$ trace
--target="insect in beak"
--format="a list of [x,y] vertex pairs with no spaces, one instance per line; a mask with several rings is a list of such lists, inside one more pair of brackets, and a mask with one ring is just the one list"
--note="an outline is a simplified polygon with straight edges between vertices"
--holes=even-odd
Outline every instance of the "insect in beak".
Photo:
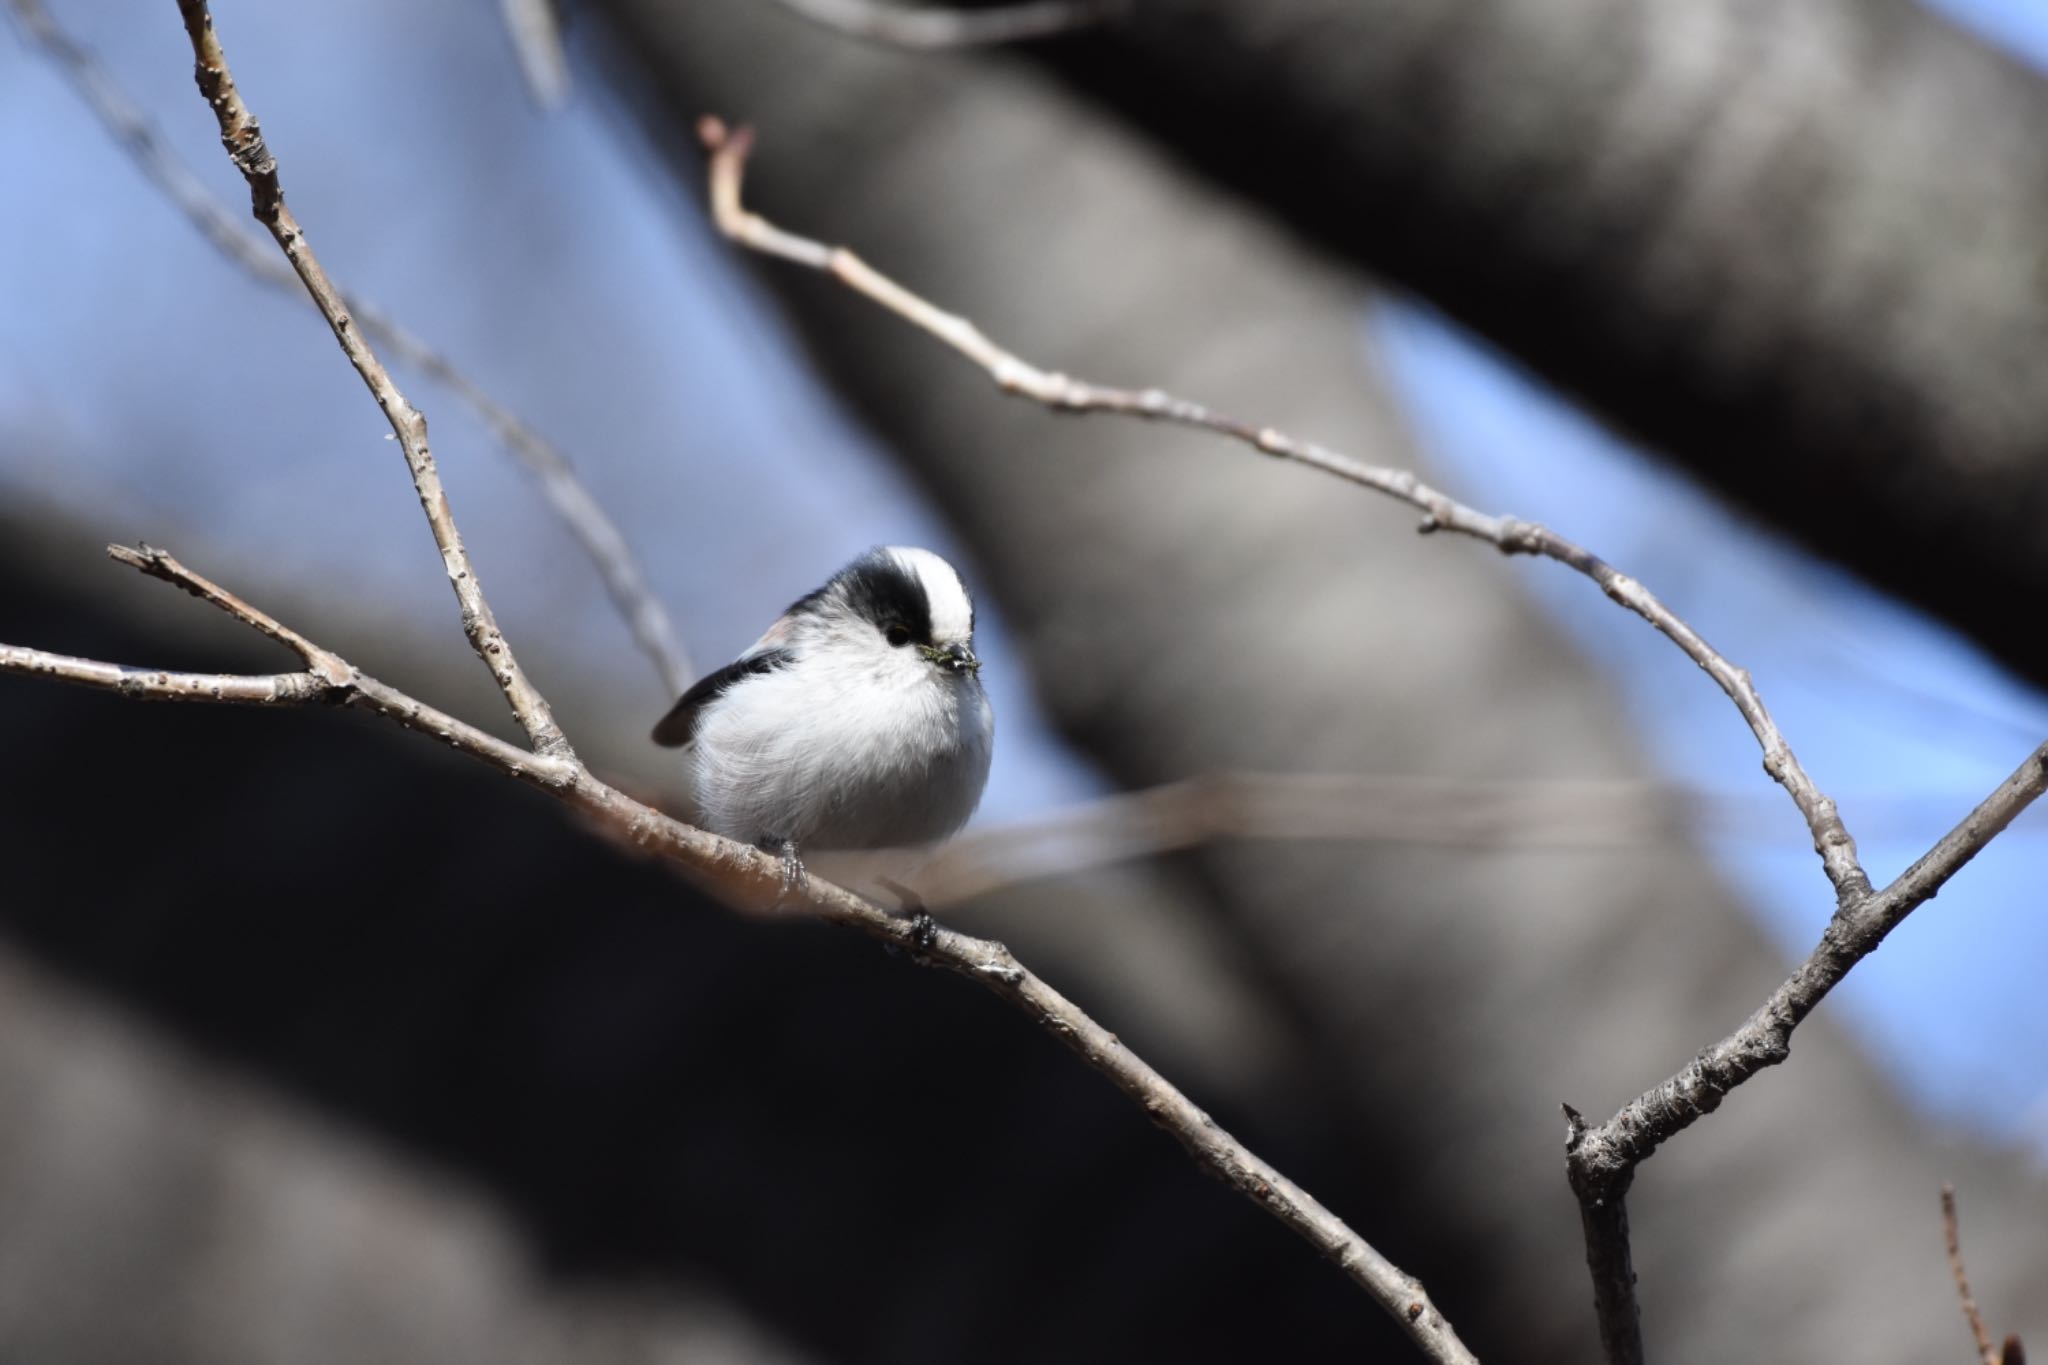
[[956,643],[941,647],[921,646],[920,651],[929,662],[952,673],[977,673],[981,666],[980,661],[966,645]]

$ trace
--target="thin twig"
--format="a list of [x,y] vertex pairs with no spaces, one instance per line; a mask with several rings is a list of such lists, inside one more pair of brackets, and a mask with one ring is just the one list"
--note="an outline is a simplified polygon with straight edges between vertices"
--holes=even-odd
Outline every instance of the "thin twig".
[[281,622],[199,576],[191,573],[165,552],[144,544],[134,548],[111,544],[107,549],[110,557],[149,576],[161,579],[220,609],[265,636],[285,645],[300,656],[310,670],[331,682],[339,681],[345,670],[339,660]]
[[[337,292],[363,332],[401,361],[448,389],[474,411],[489,432],[537,484],[542,497],[595,566],[607,594],[638,647],[653,662],[669,695],[679,695],[696,677],[673,626],[624,535],[585,486],[566,455],[439,352],[356,293],[337,286]],[[58,25],[40,0],[10,0],[21,30],[68,78],[94,114],[140,170],[215,248],[261,283],[311,303],[296,272],[232,213],[176,154],[98,58]]]
[[[1702,804],[1689,795],[1646,782],[1450,781],[1406,776],[1216,773],[1082,802],[1035,819],[965,832],[902,880],[928,910],[940,911],[1021,883],[1183,850],[1222,840],[1390,842],[1422,846],[1596,850],[1627,848],[1682,839]],[[900,851],[821,855],[819,866],[848,884],[866,885],[868,870],[902,862],[910,855]]]
[[570,75],[558,17],[552,0],[502,0],[501,7],[507,31],[515,49],[529,92],[539,107],[550,112],[566,102],[570,87]]
[[925,51],[1009,44],[1062,35],[1094,27],[1117,11],[1125,0],[1032,0],[985,9],[962,9],[939,6],[913,7],[876,0],[780,0],[784,7],[808,20],[848,36],[887,45]]
[[1969,1286],[1961,1253],[1958,1215],[1954,1187],[1946,1184],[1941,1189],[1941,1204],[1946,1249],[1961,1308],[1974,1339],[1982,1365],[2001,1365],[1998,1352],[1984,1323]]
[[724,235],[747,248],[822,272],[942,341],[986,372],[1003,392],[1028,398],[1061,412],[1118,413],[1207,430],[1242,442],[1264,454],[1299,464],[1404,501],[1424,512],[1423,532],[1448,531],[1488,542],[1506,554],[1535,554],[1555,560],[1591,578],[1613,600],[1650,623],[1711,676],[1740,712],[1762,749],[1765,769],[1785,788],[1804,818],[1840,904],[1868,896],[1870,886],[1836,806],[1810,779],[1775,724],[1747,672],[1722,656],[1639,582],[1541,525],[1515,518],[1482,514],[1429,487],[1407,471],[1374,466],[1270,428],[1254,426],[1157,389],[1133,390],[1101,386],[1037,368],[995,343],[966,318],[946,312],[866,264],[854,253],[779,228],[743,206],[740,193],[752,134],[709,117],[699,122],[699,135],[711,154],[710,195],[714,221]]
[[[420,731],[591,816],[608,833],[677,863],[698,882],[736,907],[765,913],[783,902],[779,859],[680,822],[601,782],[570,753],[541,755],[524,751],[384,684],[280,624],[161,551],[112,546],[113,558],[182,588],[321,664],[306,672],[267,675],[193,674],[139,669],[0,644],[0,672],[45,677],[138,698],[287,707],[318,703],[361,707]],[[1197,1164],[1243,1194],[1327,1255],[1394,1317],[1429,1358],[1444,1365],[1471,1365],[1474,1360],[1418,1282],[1386,1259],[1320,1203],[1251,1151],[1081,1009],[1023,966],[1003,944],[942,928],[920,932],[916,924],[814,876],[809,879],[800,904],[811,913],[894,946],[915,961],[965,975],[1010,1002],[1104,1075],[1186,1148]]]
[[548,757],[569,756],[573,750],[542,695],[525,674],[496,621],[463,544],[428,443],[426,418],[402,394],[356,325],[355,320],[308,245],[303,231],[285,203],[275,160],[236,85],[216,35],[206,0],[177,0],[195,57],[195,80],[218,121],[224,147],[249,186],[254,216],[270,231],[329,324],[336,339],[384,413],[397,438],[459,604],[465,634],[485,664],[536,752]]

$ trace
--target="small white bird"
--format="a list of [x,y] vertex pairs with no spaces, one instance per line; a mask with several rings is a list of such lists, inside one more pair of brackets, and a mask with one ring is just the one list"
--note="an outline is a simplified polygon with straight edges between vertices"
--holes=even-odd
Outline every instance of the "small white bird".
[[896,848],[933,844],[958,831],[979,804],[992,755],[993,719],[972,647],[975,608],[958,572],[940,556],[920,548],[880,547],[866,553],[793,605],[738,659],[695,683],[652,731],[657,744],[685,748],[695,817],[705,829],[782,854],[786,893],[805,879],[799,850]]

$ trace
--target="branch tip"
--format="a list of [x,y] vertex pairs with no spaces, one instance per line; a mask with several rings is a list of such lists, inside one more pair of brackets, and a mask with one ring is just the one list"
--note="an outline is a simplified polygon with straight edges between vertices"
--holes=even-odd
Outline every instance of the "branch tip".
[[1945,1246],[1961,1310],[1972,1335],[1982,1365],[2023,1365],[2023,1350],[2016,1352],[2017,1338],[2008,1338],[2005,1352],[1995,1348],[1970,1289],[1961,1253],[1958,1209],[1953,1184],[1943,1183],[1940,1196]]

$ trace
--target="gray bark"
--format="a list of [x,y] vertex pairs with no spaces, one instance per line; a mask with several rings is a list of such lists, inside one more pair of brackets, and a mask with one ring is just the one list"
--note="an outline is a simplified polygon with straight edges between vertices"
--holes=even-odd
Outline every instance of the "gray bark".
[[[824,370],[927,484],[977,551],[976,575],[1020,623],[1045,700],[1076,742],[1132,784],[1227,767],[1524,776],[1629,775],[1645,768],[1598,677],[1547,629],[1515,587],[1525,566],[1412,535],[1409,515],[1190,434],[1107,420],[1063,421],[1005,402],[957,360],[815,275],[768,269]],[[1370,1179],[1370,1194],[1339,1212],[1417,1273],[1483,1357],[1585,1360],[1594,1338],[1576,1218],[1562,1179],[1560,1099],[1602,1116],[1738,1021],[1777,984],[1782,966],[1695,855],[1664,850],[1619,856],[1346,848],[1231,850],[1189,861],[1211,912],[1304,1038],[1302,1058],[1346,1115],[1341,1139]],[[834,41],[758,4],[611,0],[605,7],[648,72],[684,177],[699,167],[676,129],[708,110],[760,127],[752,200],[780,222],[847,244],[1043,364],[1106,382],[1161,385],[1372,458],[1416,464],[1361,358],[1362,286],[1255,213],[1176,171],[1020,59],[915,59]],[[1658,1357],[1700,1362],[1930,1356],[1953,1349],[1955,1326],[1934,1229],[1935,1145],[1824,1016],[1800,1032],[1793,1057],[1646,1169],[1632,1201],[1649,1334]],[[1950,1149],[1941,1160],[1981,1190],[1982,1262],[2019,1281],[2048,1256],[2020,1235],[2048,1210],[2048,1195],[2021,1162]],[[1815,864],[1815,931],[1831,899]]]

